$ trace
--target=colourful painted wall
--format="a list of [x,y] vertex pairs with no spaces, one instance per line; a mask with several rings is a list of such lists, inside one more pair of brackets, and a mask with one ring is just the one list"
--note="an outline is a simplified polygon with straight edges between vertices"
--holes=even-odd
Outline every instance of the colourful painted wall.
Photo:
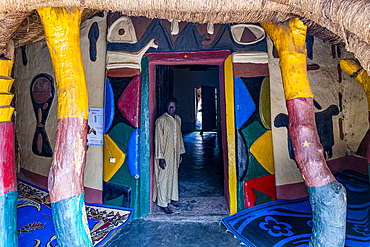
[[[42,73],[49,75],[55,82],[55,77],[49,53],[44,39],[25,47],[23,53],[20,48],[16,55],[15,61],[14,74],[15,79],[17,115],[16,122],[16,133],[18,144],[18,161],[20,165],[22,173],[38,185],[42,187],[46,188],[47,184],[47,178],[52,161],[52,157],[42,154],[33,152],[32,148],[34,140],[35,130],[38,122],[38,109],[35,113],[31,97],[30,90],[32,80],[38,75]],[[81,52],[83,58],[89,97],[89,107],[104,107],[104,97],[105,67],[106,45],[106,17],[95,16],[81,24]],[[87,157],[84,182],[86,188],[85,193],[86,201],[93,202],[101,202],[102,192],[102,170],[103,150],[103,146],[89,146],[87,153]],[[57,98],[55,97],[49,105],[41,108],[42,118],[47,118],[44,127],[52,152],[54,149],[56,135],[57,117]],[[44,109],[44,108],[48,110],[47,115]]]
[[[367,111],[366,97],[360,84],[346,74],[338,69],[340,58],[346,58],[353,57],[353,55],[336,46],[332,47],[326,44],[321,39],[314,38],[313,46],[312,48],[306,43],[307,50],[312,50],[312,57],[308,56],[307,60],[308,70],[308,76],[315,102],[315,109],[316,121],[321,142],[324,148],[327,162],[329,166],[334,172],[348,168],[352,168],[348,159],[348,155],[355,155],[358,148],[368,129],[368,115]],[[270,40],[268,40],[270,81],[271,83],[271,115],[273,139],[275,171],[277,191],[277,199],[284,199],[294,198],[307,195],[301,175],[295,162],[291,157],[293,157],[292,149],[289,150],[290,142],[287,132],[287,126],[288,122],[281,76],[279,65],[279,59],[273,56],[273,46]]]
[[[81,46],[86,74],[89,97],[89,107],[106,107],[106,119],[105,142],[107,146],[88,146],[85,172],[86,200],[136,208],[136,217],[141,217],[140,207],[149,203],[149,181],[142,179],[140,175],[150,172],[149,164],[140,164],[139,178],[135,178],[135,170],[130,169],[129,161],[135,154],[130,156],[128,147],[131,140],[137,148],[140,125],[140,113],[134,110],[142,109],[140,97],[148,93],[149,89],[139,92],[135,91],[144,71],[148,70],[148,62],[144,56],[144,69],[141,65],[143,56],[149,52],[168,52],[230,50],[232,54],[233,71],[235,90],[231,98],[230,89],[226,96],[235,100],[235,126],[228,124],[232,134],[235,129],[235,157],[237,180],[237,193],[238,211],[246,207],[246,190],[256,197],[251,199],[255,203],[274,199],[274,184],[276,179],[277,198],[291,198],[303,196],[306,194],[298,168],[289,153],[289,139],[287,133],[286,110],[280,73],[279,59],[273,56],[273,47],[271,41],[265,39],[258,28],[242,24],[236,25],[213,25],[213,31],[206,25],[179,22],[178,31],[169,21],[122,17],[118,12],[105,17],[96,16],[81,25]],[[316,102],[317,117],[322,132],[327,134],[323,139],[329,165],[338,170],[345,168],[348,155],[360,154],[359,146],[368,128],[366,98],[361,85],[344,73],[338,74],[339,55],[336,46],[334,50],[319,39],[314,39],[313,46],[307,48],[310,57],[307,61],[309,68],[308,75]],[[45,41],[40,41],[26,47],[23,52],[19,50],[16,55],[14,72],[16,91],[16,131],[19,148],[18,161],[24,173],[32,177],[41,186],[46,187],[46,180],[52,160],[48,155],[43,146],[35,144],[35,150],[41,149],[45,156],[36,155],[32,148],[37,124],[40,118],[38,110],[44,104],[32,102],[30,91],[32,80],[43,72],[54,78],[52,65]],[[41,109],[41,117],[46,119],[45,123],[37,126],[44,129],[52,151],[54,147],[56,130],[56,111],[57,99],[48,100],[48,105]],[[179,93],[186,88],[191,91],[190,102],[194,103],[192,89],[202,77],[198,76],[190,83],[182,80],[174,90],[174,96],[179,98],[180,106],[190,100]],[[193,126],[194,113],[179,107],[179,114],[182,118],[184,130],[191,130],[189,126]],[[216,78],[209,78],[209,86],[218,86],[218,74]],[[177,71],[174,76],[185,78],[186,71]],[[341,49],[341,57],[352,57],[352,55]],[[128,103],[125,94],[136,95]],[[143,208],[143,215],[148,213],[148,205]],[[112,163],[109,158],[114,156],[116,160]],[[268,184],[267,189],[260,184]],[[106,72],[109,83],[106,83]],[[105,93],[111,93],[109,97]]]

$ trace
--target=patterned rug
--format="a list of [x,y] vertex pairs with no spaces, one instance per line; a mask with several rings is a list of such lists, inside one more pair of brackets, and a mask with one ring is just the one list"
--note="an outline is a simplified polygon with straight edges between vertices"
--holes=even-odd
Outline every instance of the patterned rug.
[[[52,219],[49,196],[48,192],[42,189],[22,181],[18,181],[18,198],[17,221],[19,246],[26,247],[42,246],[49,247],[57,246],[57,241],[55,237],[55,232]],[[133,209],[110,206],[106,205],[86,203],[86,211],[88,219],[88,222],[94,246],[101,246],[105,244],[109,237],[114,231],[128,223],[132,217]]]
[[[308,246],[312,230],[312,212],[308,197],[300,199],[292,200],[282,200],[274,201],[258,205],[222,219],[222,222],[231,233],[247,246],[255,247],[268,246],[280,247],[281,246]],[[336,175],[337,180],[345,186],[347,191],[347,220],[346,239],[345,246],[352,247],[356,247],[369,246],[370,240],[370,183],[366,180],[350,174],[340,173]]]

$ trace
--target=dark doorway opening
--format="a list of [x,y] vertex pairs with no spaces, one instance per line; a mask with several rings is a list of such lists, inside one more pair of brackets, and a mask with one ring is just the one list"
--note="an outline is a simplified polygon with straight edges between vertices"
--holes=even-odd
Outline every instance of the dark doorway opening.
[[[168,97],[173,97],[177,98],[179,105],[176,113],[182,118],[182,128],[183,136],[186,152],[183,156],[183,162],[180,166],[179,171],[179,198],[180,210],[177,212],[181,215],[217,215],[228,214],[228,209],[224,195],[224,171],[221,128],[221,117],[218,110],[220,106],[219,98],[219,66],[205,65],[156,65],[156,91],[157,117],[165,112],[165,102]],[[201,125],[197,124],[197,116],[201,115]],[[151,211],[155,213],[159,212],[156,207]]]

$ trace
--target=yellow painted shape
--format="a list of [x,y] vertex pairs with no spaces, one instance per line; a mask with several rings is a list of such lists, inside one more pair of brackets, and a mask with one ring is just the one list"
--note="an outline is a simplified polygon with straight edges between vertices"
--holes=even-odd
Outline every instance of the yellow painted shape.
[[8,106],[4,107],[0,107],[0,122],[6,122],[11,121],[11,117],[12,117],[14,111],[14,107]]
[[[355,79],[361,84],[365,92],[367,99],[368,105],[368,109],[370,112],[370,78],[368,74],[368,73],[364,70],[359,73]],[[353,60],[341,60],[340,63],[341,69],[350,75],[352,75],[362,69],[362,67]]]
[[303,147],[308,147],[309,149],[309,145],[312,143],[308,143],[306,139],[304,143],[302,143],[303,145]]
[[9,77],[0,76],[0,91],[1,93],[5,93],[9,92],[13,84],[14,80],[13,78]]
[[235,133],[235,127],[234,104],[234,82],[232,60],[231,54],[224,62],[225,90],[226,116],[226,131],[228,151],[228,178],[229,184],[230,206],[230,215],[237,213],[237,187],[236,166]]
[[260,94],[259,109],[261,121],[266,129],[271,129],[271,112],[270,93],[270,83],[269,76],[268,76],[264,78],[264,79],[261,86]]
[[283,23],[261,22],[261,25],[272,40],[278,52],[280,59],[279,67],[280,66],[286,100],[302,97],[309,97],[313,98],[307,75],[306,54],[305,46],[306,32],[307,28],[299,18],[295,18]]
[[58,102],[58,119],[69,117],[82,117],[88,120],[88,98],[85,75],[80,48],[80,24],[82,11],[78,8],[66,8],[48,7],[49,8],[36,9],[39,15],[44,28],[44,32],[52,61],[56,79]]
[[12,60],[6,59],[0,59],[0,76],[10,77],[11,75],[12,69],[14,62],[14,55]]
[[0,107],[3,106],[9,106],[14,96],[14,94],[10,93],[0,93]]
[[275,173],[274,167],[273,148],[272,135],[272,131],[268,130],[253,143],[250,148],[250,151],[261,165],[271,174]]
[[[110,180],[116,172],[117,172],[124,162],[125,158],[125,155],[121,150],[110,137],[106,134],[104,136],[104,141],[103,162],[103,180],[106,182]],[[115,158],[115,163],[111,163],[110,161],[110,157]]]

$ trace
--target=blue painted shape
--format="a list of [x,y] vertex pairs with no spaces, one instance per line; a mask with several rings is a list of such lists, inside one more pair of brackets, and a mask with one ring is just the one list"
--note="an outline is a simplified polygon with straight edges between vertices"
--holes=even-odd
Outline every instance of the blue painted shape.
[[235,124],[237,129],[240,129],[242,125],[246,122],[256,109],[255,103],[254,103],[252,98],[247,88],[244,83],[241,79],[240,77],[235,77],[234,80],[234,84],[235,106]]
[[18,194],[17,190],[10,192],[0,195],[0,246],[11,247],[18,246],[18,242],[17,219],[17,202]]
[[113,90],[108,78],[106,78],[105,100],[105,121],[104,132],[106,133],[109,129],[112,124],[114,117],[114,97]]
[[89,229],[85,210],[83,210],[85,206],[84,201],[84,193],[73,197],[67,198],[51,204],[52,214],[53,218],[53,222],[58,243],[58,246],[90,247],[94,247],[93,246],[89,231],[87,233],[85,229]]
[[137,180],[140,176],[140,166],[139,162],[140,152],[140,129],[134,129],[131,134],[128,145],[128,156],[127,154],[128,161],[128,165],[130,174]]

